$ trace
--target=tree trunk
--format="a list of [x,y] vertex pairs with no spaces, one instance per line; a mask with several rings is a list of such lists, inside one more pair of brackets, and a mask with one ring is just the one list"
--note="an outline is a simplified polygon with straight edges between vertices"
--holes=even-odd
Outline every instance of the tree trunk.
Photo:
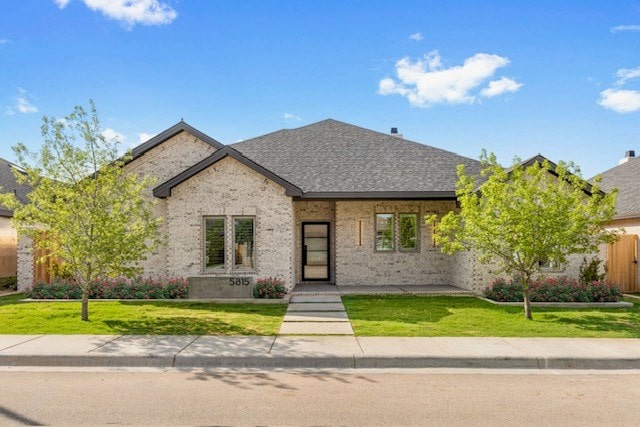
[[88,289],[83,289],[82,295],[81,310],[81,320],[83,321],[87,321],[89,320],[88,313]]
[[523,292],[524,308],[525,318],[532,321],[531,304],[529,296],[529,276],[524,274],[523,279]]

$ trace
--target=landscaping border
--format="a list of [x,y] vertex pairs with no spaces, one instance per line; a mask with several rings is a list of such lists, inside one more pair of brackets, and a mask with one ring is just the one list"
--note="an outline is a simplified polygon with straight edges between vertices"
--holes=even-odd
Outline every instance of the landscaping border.
[[[137,302],[141,303],[148,302],[160,302],[183,303],[208,303],[231,304],[288,304],[290,296],[286,296],[285,298],[279,299],[260,299],[256,298],[250,299],[193,299],[183,298],[179,299],[175,298],[169,299],[89,299],[89,303],[98,302]],[[24,298],[15,302],[31,303],[46,302],[81,302],[81,299],[38,299]]]
[[[630,302],[620,301],[618,302],[531,302],[531,306],[542,307],[567,308],[629,308],[634,307],[634,304]],[[492,300],[484,297],[478,296],[478,298],[485,301],[496,305],[511,306],[522,306],[524,302],[501,302]]]

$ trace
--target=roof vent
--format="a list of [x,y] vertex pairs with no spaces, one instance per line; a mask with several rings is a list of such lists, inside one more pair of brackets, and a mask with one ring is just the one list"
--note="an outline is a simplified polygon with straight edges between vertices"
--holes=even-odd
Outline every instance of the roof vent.
[[398,128],[396,127],[392,127],[390,133],[391,135],[395,137],[402,138],[402,134],[399,134],[398,132]]
[[630,159],[635,158],[635,151],[633,150],[629,150],[625,152],[625,157],[623,158],[619,161],[619,165],[625,163],[629,161]]

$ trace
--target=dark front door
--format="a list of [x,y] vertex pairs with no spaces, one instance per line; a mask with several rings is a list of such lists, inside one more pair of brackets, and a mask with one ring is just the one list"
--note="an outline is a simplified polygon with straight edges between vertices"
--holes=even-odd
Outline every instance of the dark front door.
[[329,281],[329,223],[323,222],[308,222],[302,224],[302,280],[308,280]]

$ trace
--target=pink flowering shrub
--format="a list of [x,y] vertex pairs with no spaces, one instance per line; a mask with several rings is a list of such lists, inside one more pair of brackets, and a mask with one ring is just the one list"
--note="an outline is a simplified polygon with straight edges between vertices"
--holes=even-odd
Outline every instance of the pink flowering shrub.
[[[576,280],[566,277],[558,277],[556,278],[543,278],[533,281],[530,286],[530,300],[534,302],[618,302],[622,295],[618,286],[606,281],[595,281],[585,284],[581,284]],[[501,302],[523,302],[522,284],[514,280],[508,280],[500,278],[496,280],[484,290],[483,295],[487,298]]]
[[[143,278],[119,278],[115,279],[103,279],[90,284],[89,293],[89,299],[178,299],[187,298],[187,281],[182,278],[165,278],[161,279]],[[35,284],[29,293],[29,297],[35,299],[81,299],[82,291],[78,285],[67,279],[57,279],[51,284],[40,282]]]
[[283,281],[277,278],[273,277],[268,277],[270,278],[257,279],[253,289],[253,298],[274,299],[282,299],[286,294],[286,288]]

